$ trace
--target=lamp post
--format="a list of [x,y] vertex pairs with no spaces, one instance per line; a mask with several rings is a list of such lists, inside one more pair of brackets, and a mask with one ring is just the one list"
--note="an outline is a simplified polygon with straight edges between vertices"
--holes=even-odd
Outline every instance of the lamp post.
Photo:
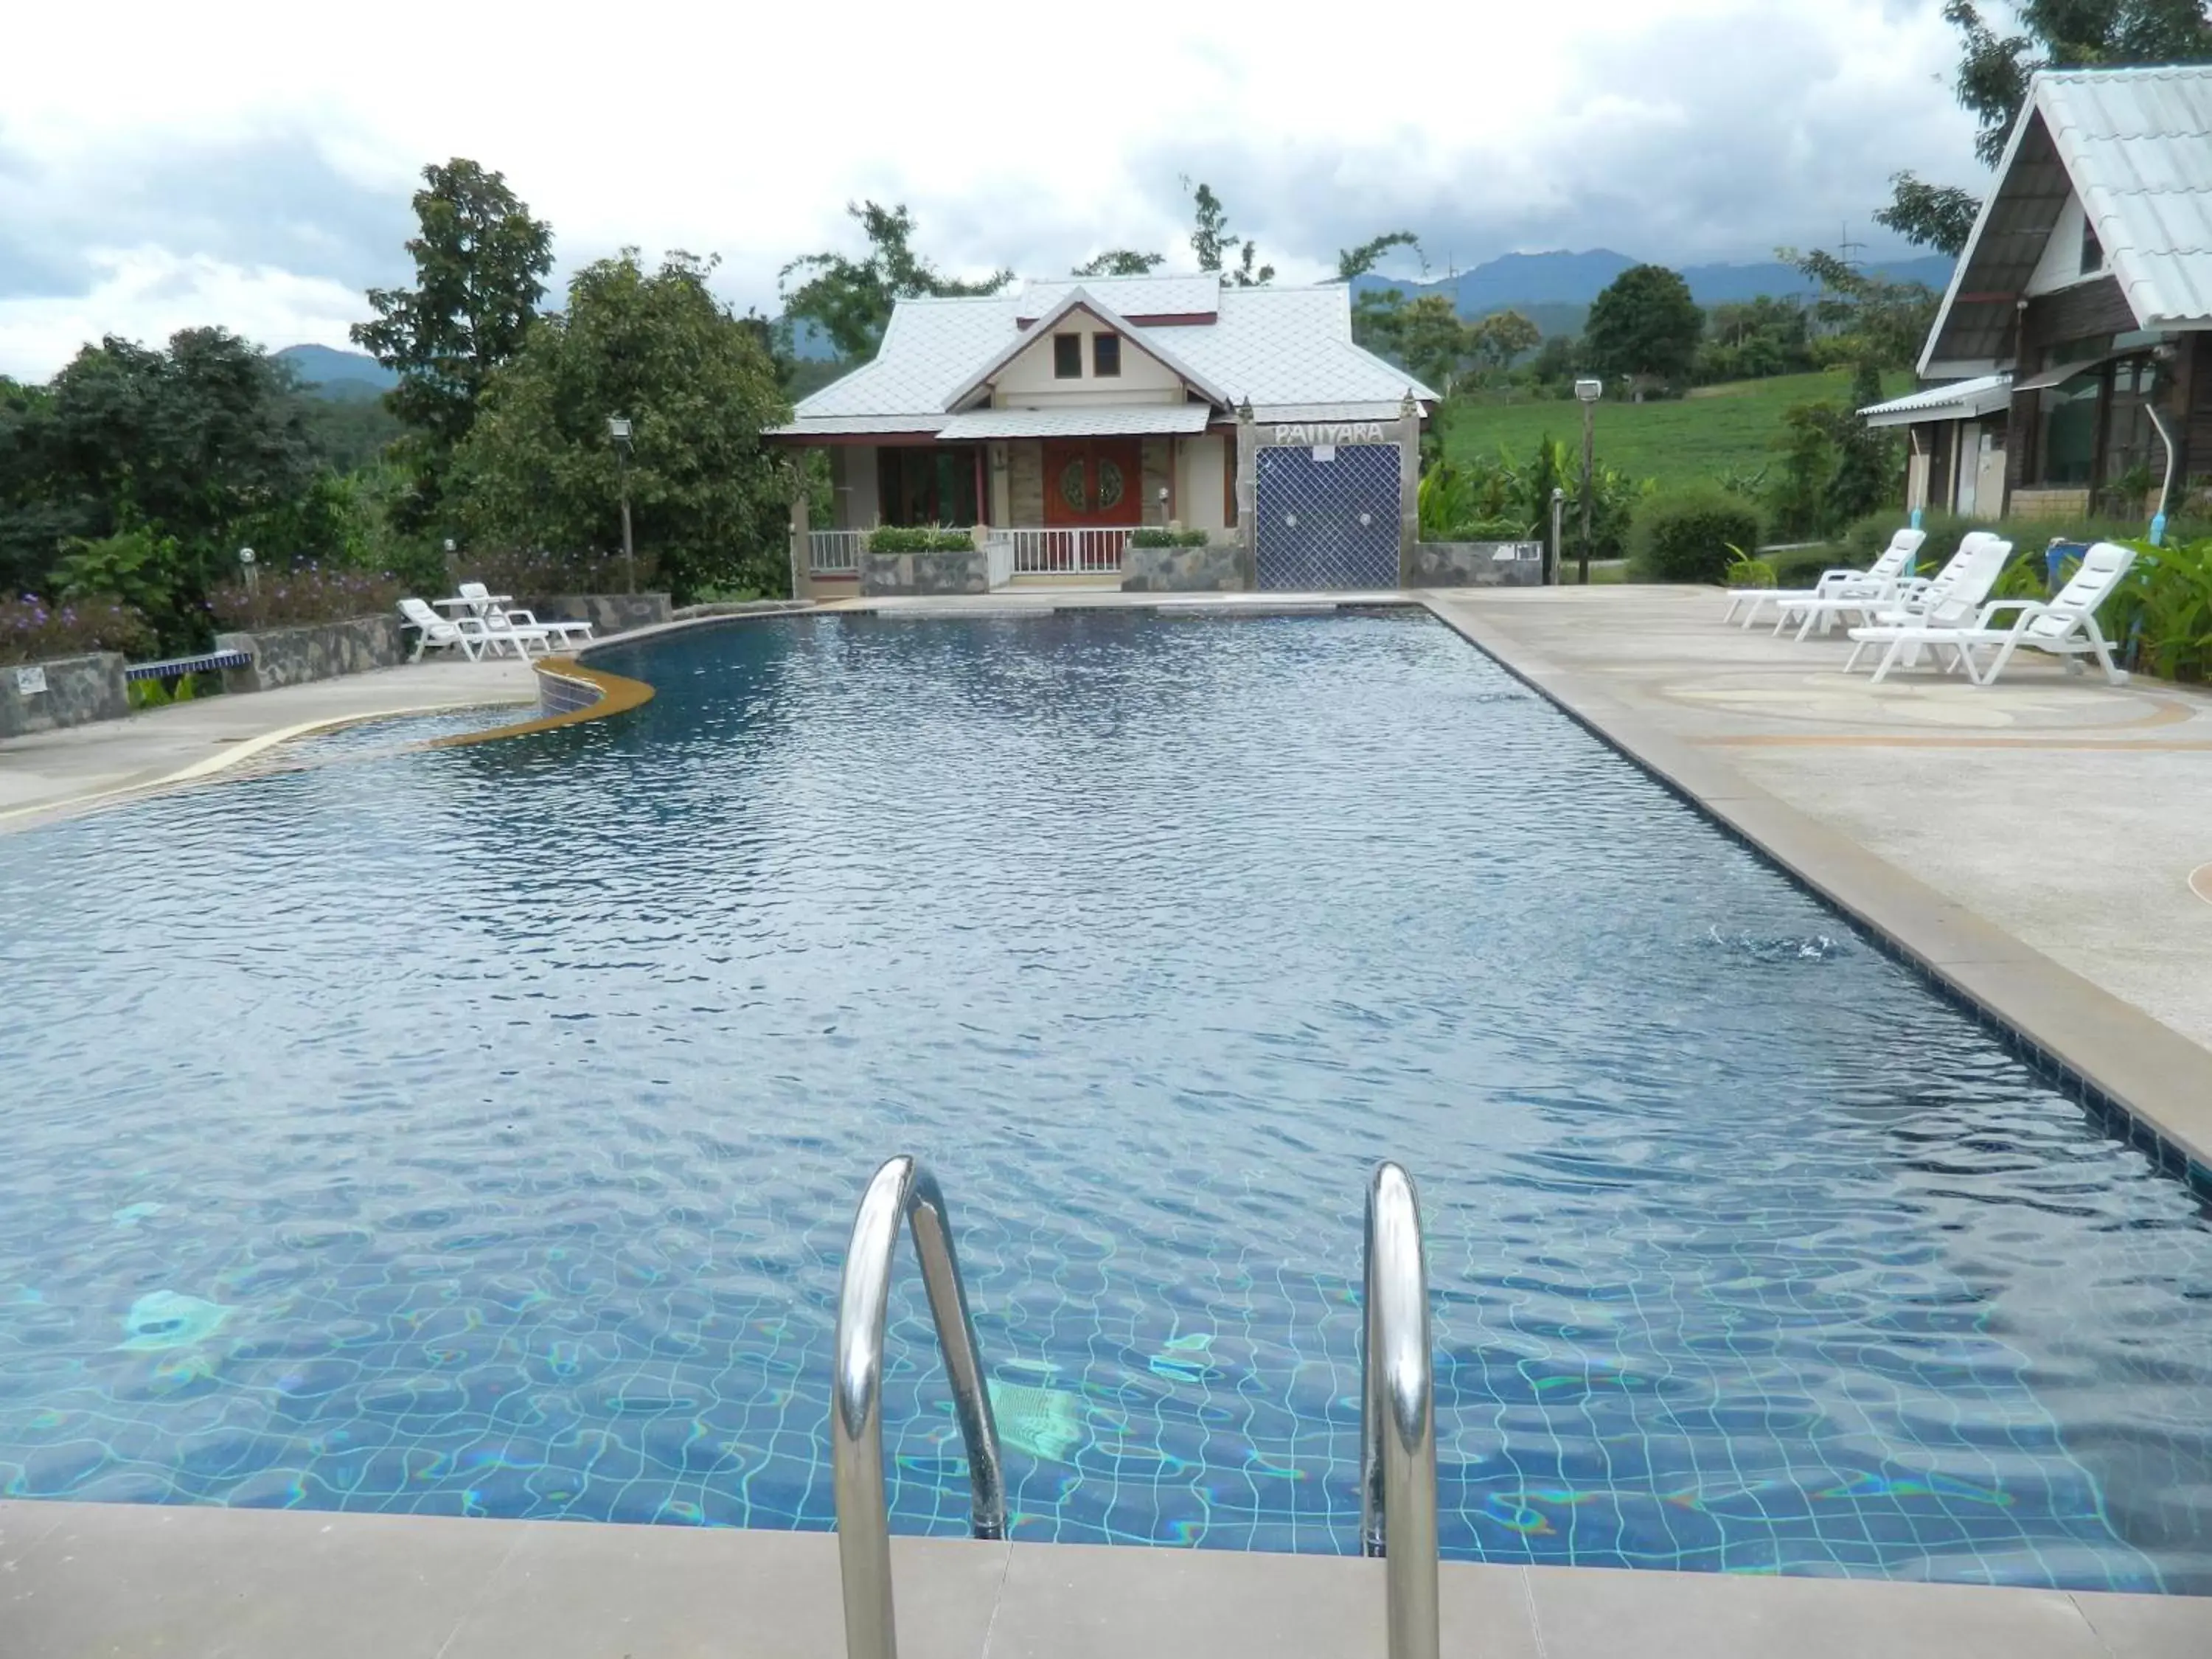
[[1591,547],[1592,482],[1594,448],[1594,406],[1601,396],[1603,382],[1599,379],[1582,378],[1575,381],[1575,397],[1582,404],[1583,442],[1581,493],[1581,533],[1578,574],[1581,585],[1589,585]]
[[1545,585],[1556,585],[1559,580],[1563,544],[1562,529],[1565,493],[1563,488],[1555,486],[1550,495],[1551,521],[1547,563],[1544,574]]
[[607,423],[610,437],[617,451],[623,548],[628,591],[634,595],[636,591],[634,550],[630,508],[627,491],[626,464],[631,441],[632,426],[627,416],[609,416]]
[[238,556],[244,581],[249,595],[258,595],[258,577],[255,550],[249,546],[241,546]]

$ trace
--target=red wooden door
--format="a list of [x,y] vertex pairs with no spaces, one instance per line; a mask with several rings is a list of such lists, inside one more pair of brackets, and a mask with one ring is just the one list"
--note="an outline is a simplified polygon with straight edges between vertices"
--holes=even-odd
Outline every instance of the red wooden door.
[[1135,526],[1141,521],[1140,444],[1134,439],[1046,440],[1043,447],[1044,517],[1047,526],[1097,527]]

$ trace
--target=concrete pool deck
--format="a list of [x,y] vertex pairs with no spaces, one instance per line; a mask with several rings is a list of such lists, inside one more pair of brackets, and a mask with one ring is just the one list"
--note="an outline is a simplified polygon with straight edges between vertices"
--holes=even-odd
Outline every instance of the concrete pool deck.
[[[505,1659],[505,1656],[744,1656],[745,1659],[838,1659],[843,1651],[836,1537],[830,1534],[21,1501],[0,1503],[0,1650],[16,1659],[98,1654],[222,1654],[228,1659]],[[1441,1570],[1442,1653],[1472,1659],[2199,1659],[2212,1648],[2212,1600],[1832,1579],[1449,1564]],[[1176,1653],[1211,1659],[1334,1659],[1383,1652],[1383,1563],[1353,1558],[897,1537],[892,1547],[900,1651],[908,1659],[1109,1659]]]
[[122,720],[100,721],[0,741],[0,833],[88,807],[219,774],[288,739],[338,725],[484,704],[536,702],[537,678],[527,664],[502,658],[483,662],[430,661],[252,694],[217,696],[143,711]]

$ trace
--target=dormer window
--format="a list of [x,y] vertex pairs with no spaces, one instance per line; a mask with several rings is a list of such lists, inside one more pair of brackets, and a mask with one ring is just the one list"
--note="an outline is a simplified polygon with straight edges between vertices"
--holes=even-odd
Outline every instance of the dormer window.
[[1056,333],[1054,337],[1054,375],[1056,379],[1081,379],[1083,371],[1083,341],[1080,333]]
[[2085,219],[2081,235],[2079,270],[2081,275],[2087,276],[2101,270],[2104,265],[2104,252],[2094,229]]
[[1121,372],[1120,337],[1112,333],[1102,332],[1092,335],[1093,374],[1101,378],[1118,377]]

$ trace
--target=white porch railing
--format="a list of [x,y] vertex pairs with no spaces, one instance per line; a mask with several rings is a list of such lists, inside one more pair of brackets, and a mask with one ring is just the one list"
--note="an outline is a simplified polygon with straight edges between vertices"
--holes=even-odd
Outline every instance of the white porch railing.
[[1076,528],[1028,529],[1015,528],[1004,532],[1011,538],[1014,574],[1118,574],[1122,568],[1124,549],[1132,532],[1129,528]]
[[1010,584],[1015,568],[1015,552],[1011,532],[1001,528],[984,532],[982,544],[986,555],[988,586],[994,592]]
[[851,530],[809,530],[809,573],[818,577],[857,574],[868,531]]

